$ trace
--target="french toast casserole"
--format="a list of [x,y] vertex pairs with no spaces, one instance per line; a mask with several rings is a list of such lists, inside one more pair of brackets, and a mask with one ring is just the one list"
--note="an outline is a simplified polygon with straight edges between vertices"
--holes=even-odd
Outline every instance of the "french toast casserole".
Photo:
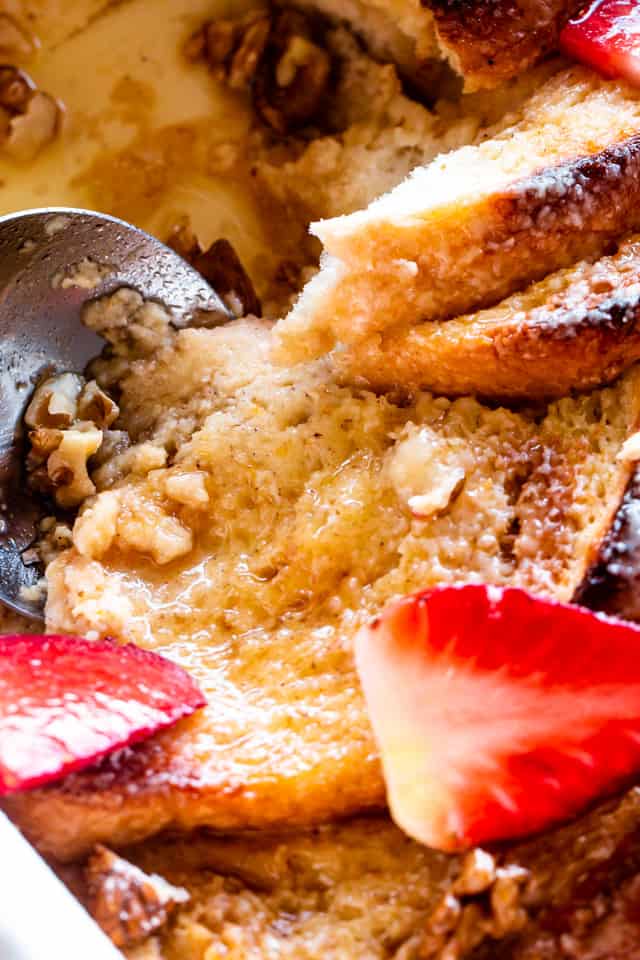
[[[25,476],[53,505],[32,555],[43,563],[47,633],[132,643],[172,659],[195,677],[208,705],[177,725],[53,783],[6,797],[1,806],[50,862],[130,960],[330,960],[482,960],[486,958],[640,958],[640,786],[633,782],[537,835],[450,854],[407,837],[388,814],[385,777],[354,659],[354,637],[395,598],[440,585],[491,584],[636,622],[640,611],[640,88],[561,57],[557,38],[580,4],[529,0],[304,0],[267,6],[214,0],[85,0],[73,4],[0,2],[0,156],[0,211],[45,204],[90,207],[123,217],[158,235],[191,262],[224,297],[237,319],[217,328],[172,325],[170,311],[126,288],[90,304],[84,321],[108,342],[84,378],[70,371],[43,383],[27,412],[31,443]],[[15,146],[36,96],[57,116]],[[29,633],[40,628],[0,608],[1,634]],[[51,419],[55,395],[63,396],[66,420]],[[68,282],[90,283],[93,263]],[[28,93],[16,106],[15,83]]]

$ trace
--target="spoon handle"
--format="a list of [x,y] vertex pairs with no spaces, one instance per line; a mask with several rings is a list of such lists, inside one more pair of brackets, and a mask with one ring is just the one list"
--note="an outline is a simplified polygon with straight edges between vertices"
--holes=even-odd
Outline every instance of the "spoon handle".
[[82,907],[4,814],[0,810],[0,957],[4,960],[104,960],[122,960],[122,956],[111,943]]

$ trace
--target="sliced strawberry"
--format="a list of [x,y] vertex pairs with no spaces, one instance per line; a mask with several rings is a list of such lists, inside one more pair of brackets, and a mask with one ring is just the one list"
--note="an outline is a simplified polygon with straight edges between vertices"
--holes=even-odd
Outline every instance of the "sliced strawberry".
[[192,713],[206,702],[190,675],[177,665],[156,654],[131,645],[121,646],[110,640],[90,642],[77,636],[0,636],[0,795],[41,785],[92,763],[107,753],[140,740]]
[[636,85],[640,85],[640,7],[637,0],[595,0],[578,19],[569,22],[560,34],[560,48],[565,54],[582,62],[609,78],[622,77]]
[[356,659],[384,769],[390,807],[395,820],[408,834],[431,846],[451,852],[471,845],[531,833],[570,817],[601,794],[614,790],[640,769],[640,627],[595,614],[584,609],[535,598],[521,590],[471,585],[433,589],[395,602],[356,638]]

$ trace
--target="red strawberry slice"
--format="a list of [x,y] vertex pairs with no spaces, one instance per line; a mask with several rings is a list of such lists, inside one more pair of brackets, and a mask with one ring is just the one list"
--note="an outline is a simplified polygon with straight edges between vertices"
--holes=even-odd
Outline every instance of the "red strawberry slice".
[[193,680],[182,668],[160,656],[132,645],[122,646],[111,640],[92,642],[73,636],[45,636],[15,635],[0,637],[0,795],[41,785],[92,763],[109,752],[143,739],[192,713],[206,702]]
[[640,770],[640,627],[592,613],[584,609],[536,598],[521,590],[469,585],[429,590],[391,604],[379,619],[361,630],[356,639],[356,659],[384,769],[390,807],[395,820],[411,837],[436,848],[452,852],[479,843],[529,834],[570,817],[601,794],[612,791]]
[[636,85],[640,85],[640,6],[636,0],[595,0],[580,17],[569,22],[560,34],[560,48],[565,54],[582,62],[598,71],[606,77],[622,77]]

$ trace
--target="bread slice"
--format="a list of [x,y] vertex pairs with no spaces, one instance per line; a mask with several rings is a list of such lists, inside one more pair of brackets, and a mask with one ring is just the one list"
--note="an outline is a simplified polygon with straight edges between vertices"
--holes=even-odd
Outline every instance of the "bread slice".
[[167,827],[237,829],[303,825],[385,804],[384,784],[351,656],[351,640],[359,625],[392,597],[435,583],[468,580],[518,584],[567,600],[573,595],[622,498],[631,466],[616,455],[640,421],[640,370],[633,368],[616,385],[530,413],[484,406],[471,398],[451,400],[419,392],[408,402],[337,384],[328,359],[285,369],[270,363],[271,333],[268,325],[245,321],[217,330],[182,330],[124,368],[120,356],[110,362],[119,381],[122,422],[138,445],[115,456],[93,475],[103,492],[87,504],[74,529],[74,547],[49,565],[48,630],[112,635],[167,653],[194,673],[208,698],[208,707],[176,728],[51,787],[11,798],[7,806],[29,835],[56,857],[74,858],[98,841],[129,842]]
[[362,36],[373,53],[383,59],[391,59],[416,83],[424,88],[433,82],[435,64],[444,60],[461,76],[468,91],[495,86],[504,80],[517,75],[555,47],[560,28],[580,5],[573,0],[553,0],[547,3],[523,0],[515,4],[502,0],[489,4],[480,0],[463,3],[446,0],[376,0],[366,3],[362,0],[295,0],[295,5],[304,9],[313,9],[340,20],[346,20],[354,31]]
[[623,243],[615,255],[561,270],[502,301],[499,305],[445,322],[433,321],[376,335],[335,355],[338,365],[348,378],[380,390],[398,387],[407,390],[426,389],[451,396],[471,394],[515,400],[560,397],[574,390],[587,390],[609,382],[640,358],[640,240],[637,236]]
[[[475,850],[464,856],[446,856],[413,842],[384,817],[359,818],[306,832],[160,838],[124,851],[126,859],[145,872],[186,888],[192,897],[147,944],[124,952],[128,957],[179,960],[225,956],[238,960],[286,960],[432,960],[443,957],[488,957],[566,957],[566,944],[571,943],[571,957],[607,960],[631,955],[627,947],[637,941],[636,914],[640,844],[640,791],[636,788],[569,824],[526,842],[495,851]],[[108,901],[129,904],[126,885],[119,896],[116,886]],[[87,893],[80,877],[79,894]],[[605,930],[609,934],[606,944],[600,941]]]
[[325,245],[320,272],[309,282],[289,315],[277,327],[278,356],[295,360],[324,352],[336,342],[354,344],[374,334],[431,320],[441,320],[489,305],[556,269],[604,253],[613,239],[640,224],[640,91],[602,79],[586,69],[576,67],[552,77],[525,106],[519,121],[480,145],[464,147],[415,170],[404,182],[360,212],[311,224],[312,231]]

